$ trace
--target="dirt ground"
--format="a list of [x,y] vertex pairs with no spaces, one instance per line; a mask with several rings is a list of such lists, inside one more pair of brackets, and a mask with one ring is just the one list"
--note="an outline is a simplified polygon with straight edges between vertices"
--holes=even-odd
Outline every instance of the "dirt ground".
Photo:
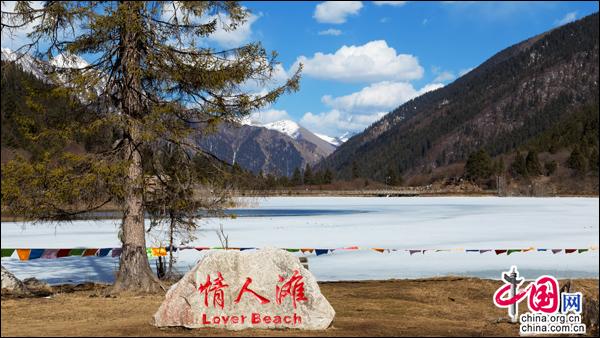
[[[499,281],[449,277],[435,279],[320,283],[321,290],[336,311],[336,316],[331,328],[322,331],[274,330],[248,330],[237,332],[209,329],[189,329],[179,328],[159,329],[150,325],[151,318],[163,299],[163,295],[121,295],[113,298],[105,296],[107,290],[105,286],[86,285],[74,287],[55,287],[53,295],[47,297],[25,298],[1,297],[1,336],[319,336],[518,336],[518,325],[506,323],[507,314],[505,310],[496,308],[492,302],[492,295],[501,284]],[[571,291],[579,291],[598,299],[598,280],[572,280]]]

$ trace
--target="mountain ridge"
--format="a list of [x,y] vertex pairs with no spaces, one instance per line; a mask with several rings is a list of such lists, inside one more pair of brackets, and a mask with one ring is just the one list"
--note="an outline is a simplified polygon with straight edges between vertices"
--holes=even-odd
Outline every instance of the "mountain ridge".
[[448,85],[408,101],[350,139],[316,167],[322,168],[329,167],[337,171],[339,179],[353,176],[353,167],[358,167],[361,176],[382,180],[389,169],[410,176],[429,171],[435,168],[463,161],[475,150],[482,148],[494,156],[508,153],[525,146],[536,136],[548,129],[567,115],[586,105],[598,104],[598,13],[580,20],[548,31],[504,49],[477,67]]

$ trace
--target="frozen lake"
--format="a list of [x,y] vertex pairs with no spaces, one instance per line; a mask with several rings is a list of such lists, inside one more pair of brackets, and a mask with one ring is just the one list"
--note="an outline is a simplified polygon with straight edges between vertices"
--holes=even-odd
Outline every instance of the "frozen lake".
[[[329,248],[351,247],[399,249],[395,252],[381,253],[372,250],[338,251],[325,255],[307,254],[310,270],[321,280],[355,280],[427,277],[449,275],[464,275],[491,278],[497,278],[512,265],[517,265],[525,278],[535,278],[542,274],[551,274],[559,278],[598,277],[599,211],[599,198],[527,198],[459,197],[370,198],[356,197],[275,197],[254,200],[259,203],[257,209],[236,211],[239,217],[232,219],[205,219],[192,246],[221,246],[216,230],[222,225],[232,247]],[[120,247],[117,237],[119,220],[79,221],[62,224],[35,224],[19,222],[1,222],[2,248],[23,248]],[[89,281],[112,281],[119,259],[108,257],[78,257],[17,261],[15,253],[11,259],[2,258],[2,264],[20,278],[35,276],[53,283]],[[559,248],[596,248],[587,252],[571,254],[533,251],[499,255],[492,252],[480,253],[465,252],[464,249],[516,249],[529,247],[550,249]],[[184,272],[206,253],[193,250],[184,250],[176,253],[178,270]],[[155,233],[146,240],[149,246],[162,246]],[[432,251],[410,255],[406,250],[427,249]],[[435,252],[436,249],[457,249],[452,251]]]

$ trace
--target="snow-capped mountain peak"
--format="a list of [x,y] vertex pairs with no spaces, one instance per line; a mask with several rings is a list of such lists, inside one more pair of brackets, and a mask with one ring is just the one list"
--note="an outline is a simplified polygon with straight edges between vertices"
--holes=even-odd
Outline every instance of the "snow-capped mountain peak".
[[89,66],[89,63],[79,56],[77,55],[72,55],[60,54],[55,57],[51,59],[50,64],[55,67],[62,68],[81,69]]
[[338,146],[341,144],[340,140],[337,138],[328,136],[323,134],[315,133],[314,133],[316,136],[325,141],[333,145]]
[[20,66],[23,70],[32,74],[41,80],[45,80],[46,78],[44,74],[42,62],[28,54],[20,54],[7,48],[1,48],[1,60],[7,62],[14,62]]
[[263,125],[265,128],[278,131],[287,135],[296,140],[300,135],[300,126],[296,122],[289,120],[281,120],[277,121]]

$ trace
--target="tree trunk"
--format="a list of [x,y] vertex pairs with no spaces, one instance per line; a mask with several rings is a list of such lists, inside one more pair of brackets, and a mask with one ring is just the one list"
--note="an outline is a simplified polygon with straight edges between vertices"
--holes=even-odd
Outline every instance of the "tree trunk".
[[170,217],[171,217],[170,226],[169,247],[170,245],[169,252],[169,263],[167,275],[170,278],[174,277],[173,276],[173,265],[174,261],[173,252],[174,232],[175,223],[174,218],[172,213],[171,212]]
[[131,160],[128,171],[126,187],[126,194],[124,215],[122,225],[122,252],[120,258],[120,265],[116,280],[113,288],[114,292],[129,291],[154,292],[159,291],[159,285],[158,280],[153,273],[150,267],[146,252],[144,219],[143,196],[143,177],[141,157],[140,153],[135,149],[133,142],[129,142],[126,152],[129,156]]
[[124,24],[120,29],[120,38],[118,54],[122,76],[122,84],[120,88],[120,102],[121,112],[128,122],[127,128],[124,132],[127,142],[124,153],[125,159],[129,161],[129,167],[125,182],[125,198],[124,213],[122,225],[122,252],[120,258],[120,266],[112,292],[130,291],[141,292],[157,292],[160,288],[159,281],[152,271],[146,254],[143,195],[144,185],[142,161],[139,147],[142,140],[142,119],[145,113],[143,96],[141,64],[144,58],[143,45],[143,22],[141,10],[143,4],[139,2],[121,2],[119,10],[126,19]]

